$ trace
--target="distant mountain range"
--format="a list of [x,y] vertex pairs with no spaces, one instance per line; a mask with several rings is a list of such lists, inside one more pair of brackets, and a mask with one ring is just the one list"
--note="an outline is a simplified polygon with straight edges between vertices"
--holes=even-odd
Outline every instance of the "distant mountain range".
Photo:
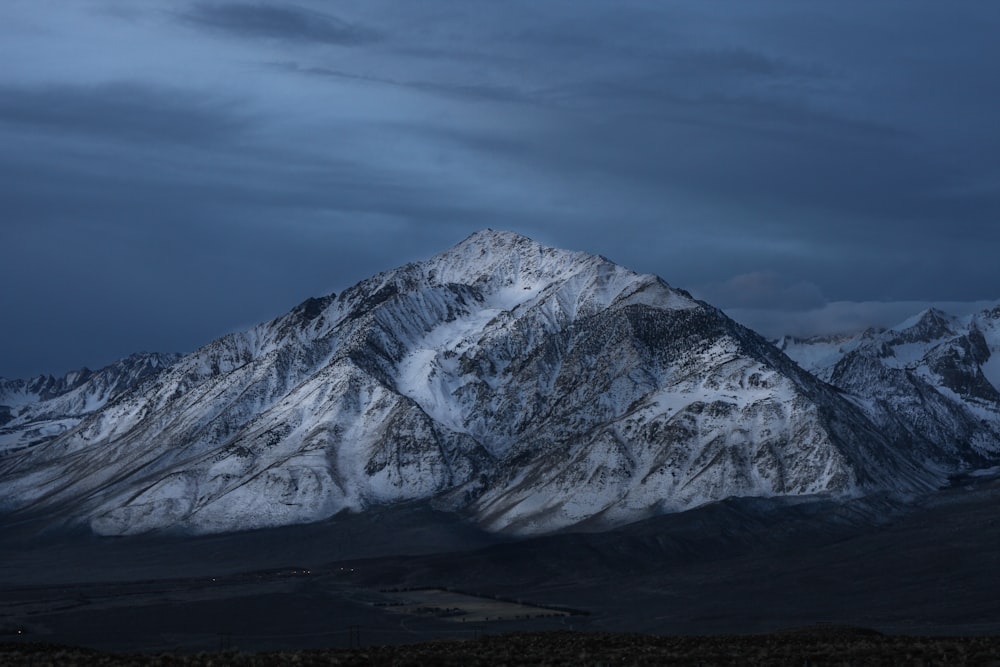
[[29,380],[7,380],[0,377],[0,455],[12,453],[55,438],[76,426],[88,415],[102,408],[112,399],[179,360],[182,355],[138,353],[118,361],[98,371],[92,371],[86,368],[71,372],[60,378],[45,374]]
[[49,514],[53,521],[89,525],[96,533],[123,536],[157,529],[207,533],[317,521],[333,514],[419,499],[462,514],[487,530],[522,535],[573,529],[596,530],[733,496],[822,496],[845,499],[872,493],[917,494],[936,489],[952,474],[996,466],[1000,460],[1000,309],[961,320],[930,310],[894,329],[838,338],[782,339],[774,344],[655,276],[637,274],[598,256],[550,248],[513,233],[485,230],[428,260],[378,274],[338,294],[307,300],[282,317],[221,338],[186,356],[137,354],[99,371],[0,383],[0,480],[4,512]]
[[975,468],[995,463],[1000,447],[1000,314],[1000,306],[961,319],[931,308],[888,330],[869,330],[856,335],[799,339],[788,337],[776,341],[777,346],[804,368],[840,390],[864,411],[880,430],[894,438],[908,438],[922,450],[933,453],[926,462],[945,473],[960,468]]

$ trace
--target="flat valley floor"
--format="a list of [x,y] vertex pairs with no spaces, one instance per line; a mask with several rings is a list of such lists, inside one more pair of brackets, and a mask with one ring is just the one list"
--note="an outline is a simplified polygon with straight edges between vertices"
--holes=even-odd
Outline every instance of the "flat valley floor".
[[[1000,479],[965,479],[933,496],[905,502],[874,498],[840,505],[824,501],[729,500],[677,515],[654,518],[609,532],[581,532],[513,542],[482,533],[453,516],[417,504],[335,519],[318,524],[222,536],[99,538],[79,532],[40,531],[39,519],[8,520],[0,539],[0,642],[6,642],[3,664],[42,664],[58,644],[114,653],[141,653],[149,658],[223,651],[231,664],[262,652],[361,649],[336,655],[344,665],[360,659],[398,665],[423,651],[446,651],[433,660],[475,665],[475,655],[520,650],[502,661],[528,665],[537,651],[550,656],[549,664],[597,664],[614,655],[635,664],[655,664],[671,651],[694,664],[793,664],[783,645],[810,664],[878,664],[854,650],[903,651],[927,664],[1000,664],[995,637],[1000,636]],[[837,663],[819,648],[805,649],[803,642],[819,642],[844,659]],[[741,651],[755,661],[725,662]],[[768,651],[786,661],[768,663]]]
[[232,650],[210,653],[186,654],[118,654],[38,644],[0,645],[0,660],[6,665],[40,667],[44,665],[170,665],[213,666],[223,665],[263,667],[274,665],[458,665],[466,666],[527,665],[686,665],[702,667],[729,665],[742,667],[804,665],[809,667],[855,665],[873,666],[922,665],[996,665],[1000,651],[1000,639],[989,637],[938,638],[882,636],[851,628],[814,628],[785,633],[748,636],[687,637],[656,637],[651,635],[562,632],[504,634],[473,639],[363,648],[247,653]]

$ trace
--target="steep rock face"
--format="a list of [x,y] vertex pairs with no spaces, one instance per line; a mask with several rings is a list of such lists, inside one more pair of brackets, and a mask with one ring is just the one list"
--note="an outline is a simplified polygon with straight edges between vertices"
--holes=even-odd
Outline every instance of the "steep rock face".
[[654,276],[636,274],[601,257],[548,248],[518,235],[487,230],[424,262],[381,273],[337,295],[308,300],[284,316],[210,343],[105,405],[62,435],[0,458],[0,477],[8,489],[6,508],[57,512],[105,534],[129,534],[159,528],[212,532],[313,521],[337,512],[419,498],[432,498],[494,530],[534,534],[580,524],[613,524],[735,495],[859,494],[872,489],[924,490],[940,482],[942,474],[908,458],[906,433],[886,438],[856,406],[794,364],[765,340]]
[[956,318],[936,309],[930,309],[891,329],[881,331],[871,330],[855,336],[798,340],[789,338],[779,340],[779,347],[809,370],[848,394],[885,433],[897,438],[909,438],[913,443],[912,456],[942,470],[958,467],[975,468],[995,460],[1000,452],[1000,395],[996,387],[1000,377],[995,371],[1000,365],[1000,309],[986,311],[967,318]]

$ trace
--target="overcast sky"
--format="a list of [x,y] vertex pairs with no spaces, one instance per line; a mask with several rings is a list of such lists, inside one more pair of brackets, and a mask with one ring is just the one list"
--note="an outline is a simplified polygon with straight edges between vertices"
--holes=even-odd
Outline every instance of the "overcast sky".
[[934,301],[965,311],[1000,298],[1000,3],[977,1],[605,0],[366,0],[362,2],[227,2],[171,0],[2,0],[0,18],[0,376],[15,377],[104,365],[133,351],[190,351],[214,337],[278,315],[308,297],[340,290],[371,274],[436,253],[483,227],[515,230],[548,244],[594,252],[687,289],[770,335],[891,323]]

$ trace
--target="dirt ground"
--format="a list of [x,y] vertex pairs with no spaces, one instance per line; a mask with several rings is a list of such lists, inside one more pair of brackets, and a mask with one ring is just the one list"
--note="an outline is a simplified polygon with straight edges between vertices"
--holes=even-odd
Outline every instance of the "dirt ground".
[[[85,647],[106,655],[143,654],[134,665],[158,656],[194,656],[222,651],[222,664],[281,664],[266,656],[289,650],[300,660],[314,650],[362,648],[365,653],[335,654],[340,661],[380,658],[382,664],[403,664],[419,651],[466,651],[475,644],[511,665],[531,658],[562,665],[580,661],[579,645],[605,651],[617,645],[626,664],[656,663],[672,653],[699,656],[693,664],[732,664],[733,656],[784,655],[784,662],[758,664],[817,664],[809,650],[835,664],[879,664],[864,651],[881,651],[900,664],[993,664],[1000,624],[1000,480],[979,480],[902,507],[875,499],[851,504],[732,500],[603,532],[556,535],[514,542],[482,535],[456,518],[417,507],[395,509],[370,516],[347,516],[319,524],[243,534],[199,537],[157,536],[123,539],[31,532],[26,524],[0,525],[0,639],[23,649],[28,643]],[[787,628],[818,624],[870,628],[884,634],[804,646],[799,639],[761,639]],[[476,599],[450,598],[443,593],[400,599],[399,590],[463,591]],[[0,664],[13,664],[24,655],[9,652]],[[509,637],[505,644],[489,644],[497,634]],[[567,616],[537,610],[574,610]],[[707,641],[675,638],[711,636]]]
[[461,624],[541,618],[557,618],[572,615],[569,611],[549,609],[522,602],[503,600],[473,595],[437,588],[429,588],[394,592],[387,592],[388,599],[378,604],[390,611],[420,616],[432,616]]
[[446,641],[346,650],[322,650],[262,653],[223,652],[182,655],[165,654],[147,655],[105,653],[84,649],[35,644],[0,644],[0,661],[3,665],[42,667],[46,665],[133,665],[137,666],[172,665],[211,666],[226,665],[263,667],[273,665],[490,665],[614,665],[771,666],[918,665],[979,666],[1000,665],[1000,638],[988,637],[947,638],[885,636],[861,629],[832,627],[769,635],[717,637],[660,637],[646,635],[560,632],[505,634],[464,641]]

